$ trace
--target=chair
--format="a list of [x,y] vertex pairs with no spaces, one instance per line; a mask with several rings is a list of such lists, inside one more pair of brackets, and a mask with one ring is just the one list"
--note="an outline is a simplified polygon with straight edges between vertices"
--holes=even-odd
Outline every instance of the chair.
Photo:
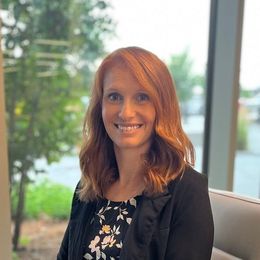
[[252,260],[260,260],[260,200],[237,195],[232,192],[217,190],[213,189],[209,189],[209,192],[213,215],[215,229],[214,240],[214,246],[211,260],[233,260],[237,259]]

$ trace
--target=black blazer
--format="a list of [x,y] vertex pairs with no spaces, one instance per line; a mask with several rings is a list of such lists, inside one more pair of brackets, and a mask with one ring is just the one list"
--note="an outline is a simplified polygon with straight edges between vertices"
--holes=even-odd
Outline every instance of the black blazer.
[[[139,260],[143,259],[150,260],[209,260],[211,255],[214,231],[212,213],[208,193],[207,179],[204,175],[197,173],[193,168],[188,168],[182,176],[169,183],[167,190],[157,196],[152,198],[143,196],[134,214],[131,224],[128,228],[120,255],[120,259],[125,260]],[[57,258],[59,260],[82,260],[86,248],[86,236],[91,219],[95,211],[96,206],[96,202],[81,202],[74,193],[71,215]]]

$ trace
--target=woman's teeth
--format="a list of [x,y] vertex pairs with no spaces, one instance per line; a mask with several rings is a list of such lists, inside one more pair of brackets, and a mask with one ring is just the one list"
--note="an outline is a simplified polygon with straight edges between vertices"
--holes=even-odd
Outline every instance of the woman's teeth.
[[117,125],[117,127],[122,131],[126,131],[124,132],[131,131],[137,129],[141,127],[141,125],[135,125],[129,126]]

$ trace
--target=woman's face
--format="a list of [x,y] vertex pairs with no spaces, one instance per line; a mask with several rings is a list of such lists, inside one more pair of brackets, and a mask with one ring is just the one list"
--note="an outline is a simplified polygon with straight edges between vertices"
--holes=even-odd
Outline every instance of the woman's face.
[[104,79],[102,107],[102,116],[105,128],[109,136],[113,142],[116,149],[141,149],[142,152],[146,152],[150,147],[154,126],[156,113],[155,112],[155,108],[148,94],[144,89],[132,75],[130,71],[123,66],[114,66],[105,75]]

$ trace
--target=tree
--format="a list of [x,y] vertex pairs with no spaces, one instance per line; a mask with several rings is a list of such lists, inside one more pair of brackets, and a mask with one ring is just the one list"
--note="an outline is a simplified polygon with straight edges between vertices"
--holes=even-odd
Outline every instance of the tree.
[[185,50],[185,51],[179,54],[171,56],[170,61],[168,65],[170,71],[174,79],[176,86],[177,94],[180,101],[182,112],[184,119],[186,119],[188,115],[188,101],[190,100],[194,93],[193,94],[194,87],[199,86],[203,87],[204,89],[205,82],[205,78],[201,75],[195,75],[192,71],[193,63],[189,55],[187,50]]
[[168,66],[176,84],[177,93],[180,101],[182,102],[186,102],[187,101],[191,98],[193,94],[193,90],[194,86],[199,85],[204,86],[204,80],[202,76],[198,75],[194,75],[192,71],[193,62],[189,56],[188,52],[187,50],[179,54],[171,56]]
[[3,1],[3,8],[7,10],[9,16],[3,23],[3,43],[4,43],[6,103],[8,132],[10,182],[12,190],[18,197],[17,204],[13,209],[13,214],[15,225],[13,241],[15,251],[19,244],[20,228],[23,218],[24,201],[27,185],[30,180],[28,171],[41,172],[41,169],[36,168],[35,159],[44,158],[50,163],[59,160],[61,156],[71,151],[79,138],[80,126],[80,120],[85,109],[80,97],[87,94],[91,74],[96,60],[105,53],[104,39],[112,35],[114,23],[107,14],[108,5],[107,1],[91,0],[86,1],[80,0],[76,1],[68,0],[28,0],[24,1],[14,0]]

